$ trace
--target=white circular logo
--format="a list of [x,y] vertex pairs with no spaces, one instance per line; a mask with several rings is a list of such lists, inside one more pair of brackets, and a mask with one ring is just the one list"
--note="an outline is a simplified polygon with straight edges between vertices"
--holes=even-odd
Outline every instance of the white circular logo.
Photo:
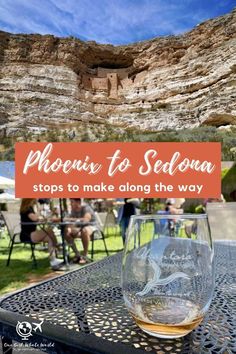
[[28,322],[19,322],[19,320],[16,327],[16,331],[18,335],[23,339],[21,340],[28,340],[28,337],[31,336],[32,336],[32,327],[30,323]]

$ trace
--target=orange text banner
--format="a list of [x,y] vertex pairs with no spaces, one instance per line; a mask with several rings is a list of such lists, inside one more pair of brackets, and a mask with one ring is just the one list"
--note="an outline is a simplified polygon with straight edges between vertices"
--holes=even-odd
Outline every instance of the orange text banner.
[[173,197],[196,198],[219,197],[221,193],[221,148],[220,143],[126,143],[119,142],[103,143],[39,143],[28,142],[26,143],[17,143],[15,149],[16,177],[16,196],[23,198],[37,198],[76,197],[99,198],[134,197],[146,198]]

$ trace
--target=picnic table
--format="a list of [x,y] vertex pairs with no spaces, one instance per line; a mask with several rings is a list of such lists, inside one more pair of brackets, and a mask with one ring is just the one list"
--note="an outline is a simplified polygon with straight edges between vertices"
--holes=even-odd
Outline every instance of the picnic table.
[[[158,339],[142,332],[136,325],[124,305],[120,284],[120,278],[122,253],[120,253],[50,280],[17,292],[4,298],[0,303],[0,334],[3,338],[3,353],[10,353],[9,349],[13,339],[15,346],[22,345],[43,349],[50,353],[74,353],[138,354],[145,353],[198,354],[232,354],[236,352],[236,243],[224,243],[216,242],[215,246],[216,284],[213,300],[209,310],[203,321],[195,330],[185,337],[174,339]],[[23,338],[19,331],[24,325],[27,338]],[[34,329],[38,323],[41,327],[41,332],[39,328]],[[30,325],[32,328],[29,335]]]

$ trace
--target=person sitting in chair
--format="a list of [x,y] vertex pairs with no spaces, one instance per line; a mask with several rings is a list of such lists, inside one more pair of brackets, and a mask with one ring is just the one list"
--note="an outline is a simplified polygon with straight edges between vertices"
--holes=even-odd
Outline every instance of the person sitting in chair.
[[[85,264],[89,261],[87,258],[90,238],[96,227],[92,226],[79,227],[71,225],[66,228],[65,233],[65,238],[68,243],[72,248],[75,253],[74,263]],[[69,216],[69,220],[77,220],[87,222],[91,222],[91,223],[96,221],[95,214],[93,210],[90,206],[86,204],[82,204],[81,198],[70,198],[71,206],[71,212]],[[75,238],[81,238],[83,246],[83,252],[81,256],[79,252],[75,243]]]
[[37,203],[37,199],[31,199],[23,198],[21,202],[20,211],[21,227],[20,238],[21,242],[30,242],[35,243],[44,242],[48,243],[49,255],[51,268],[55,270],[62,264],[62,261],[56,258],[56,248],[58,247],[56,238],[53,232],[50,228],[38,230],[36,224],[33,224],[40,220],[39,216],[36,212],[34,208]]

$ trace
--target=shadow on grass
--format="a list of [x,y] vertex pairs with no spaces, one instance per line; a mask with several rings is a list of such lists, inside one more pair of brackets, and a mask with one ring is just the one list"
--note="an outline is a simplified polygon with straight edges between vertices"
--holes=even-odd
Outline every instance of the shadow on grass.
[[1,274],[0,279],[0,294],[1,294],[13,291],[19,288],[27,286],[27,282],[29,278],[33,275],[37,276],[46,274],[50,272],[49,261],[46,253],[45,258],[38,258],[36,253],[37,264],[37,268],[34,268],[33,263],[31,257],[31,253],[29,249],[27,250],[23,249],[21,253],[18,248],[14,255],[14,249],[12,256],[9,266],[6,266],[7,258],[8,254],[8,250],[1,254],[0,263]]
[[0,254],[3,255],[8,255],[9,251],[9,248],[4,248],[6,247],[2,248],[4,247],[0,247]]

